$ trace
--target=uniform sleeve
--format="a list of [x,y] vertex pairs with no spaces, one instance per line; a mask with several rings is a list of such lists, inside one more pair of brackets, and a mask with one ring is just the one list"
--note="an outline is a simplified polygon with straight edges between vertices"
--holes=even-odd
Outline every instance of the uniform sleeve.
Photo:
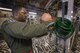
[[37,24],[35,25],[31,24],[33,25],[29,25],[26,23],[20,22],[17,22],[13,23],[3,24],[4,31],[10,35],[17,38],[26,39],[35,37],[40,36],[47,33],[47,28],[45,24]]

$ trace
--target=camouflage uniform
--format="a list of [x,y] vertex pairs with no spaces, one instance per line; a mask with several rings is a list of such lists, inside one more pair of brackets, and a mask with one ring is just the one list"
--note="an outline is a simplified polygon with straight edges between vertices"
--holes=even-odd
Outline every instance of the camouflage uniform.
[[0,53],[11,53],[11,51],[6,42],[4,41],[6,40],[0,40]]

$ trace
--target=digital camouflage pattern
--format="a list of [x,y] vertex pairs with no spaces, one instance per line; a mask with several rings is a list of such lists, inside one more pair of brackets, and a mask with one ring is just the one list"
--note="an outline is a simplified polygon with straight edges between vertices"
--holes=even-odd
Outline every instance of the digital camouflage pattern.
[[11,51],[6,42],[4,41],[6,40],[0,40],[0,53],[11,53]]
[[56,36],[53,34],[51,35],[49,34],[38,38],[36,37],[32,39],[33,52],[36,53],[54,53],[55,51],[55,45],[56,47],[55,43],[56,45],[55,41],[56,37],[55,39]]

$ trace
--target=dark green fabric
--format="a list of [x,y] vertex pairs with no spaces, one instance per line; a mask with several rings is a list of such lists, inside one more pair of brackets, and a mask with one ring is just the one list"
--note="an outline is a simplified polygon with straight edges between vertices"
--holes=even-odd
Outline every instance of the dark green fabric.
[[74,32],[74,27],[73,23],[69,20],[65,18],[61,18],[55,22],[55,25],[56,29],[55,29],[57,36],[65,40],[72,36],[72,35]]
[[47,33],[47,28],[45,24],[40,24],[32,25],[34,24],[30,25],[26,23],[20,22],[7,23],[9,22],[5,21],[2,25],[2,32],[5,38],[5,39],[9,45],[10,49],[11,47],[12,53],[27,53],[27,51],[29,51],[32,47],[32,43],[31,38],[34,37],[42,36],[42,35]]

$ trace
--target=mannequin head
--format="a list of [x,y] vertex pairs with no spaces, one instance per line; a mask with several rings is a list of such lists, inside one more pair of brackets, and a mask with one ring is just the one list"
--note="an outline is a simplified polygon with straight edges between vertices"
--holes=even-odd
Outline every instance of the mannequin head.
[[41,18],[43,21],[50,22],[56,21],[56,18],[49,13],[43,13],[43,14]]

